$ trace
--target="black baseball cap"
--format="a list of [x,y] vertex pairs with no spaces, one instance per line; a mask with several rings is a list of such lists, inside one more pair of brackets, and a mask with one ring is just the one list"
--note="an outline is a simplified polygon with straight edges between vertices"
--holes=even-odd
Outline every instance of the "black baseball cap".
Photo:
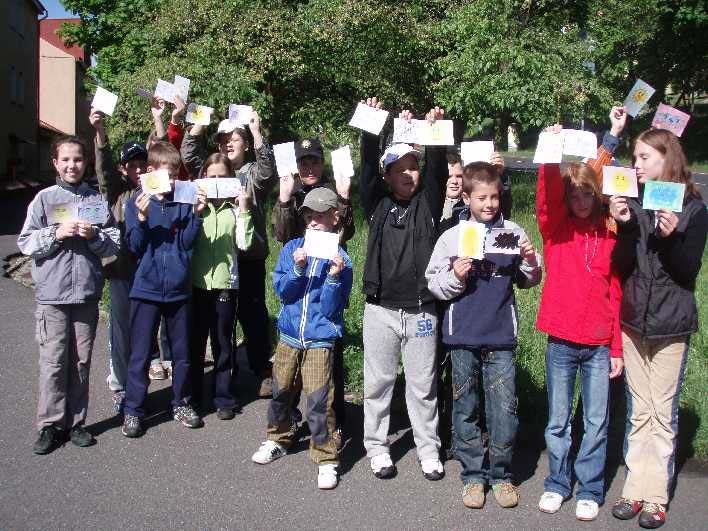
[[144,145],[136,141],[127,141],[123,146],[121,150],[121,154],[120,163],[125,164],[131,160],[137,159],[141,159],[147,162],[148,155],[147,151]]
[[319,158],[324,160],[323,148],[321,142],[316,138],[310,138],[299,141],[295,145],[295,155],[297,160],[310,156]]

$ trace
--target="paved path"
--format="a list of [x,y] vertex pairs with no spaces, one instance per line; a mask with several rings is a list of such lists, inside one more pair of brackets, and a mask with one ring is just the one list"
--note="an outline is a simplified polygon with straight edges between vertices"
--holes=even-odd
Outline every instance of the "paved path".
[[[612,518],[606,505],[595,524],[580,524],[574,517],[574,503],[567,503],[558,515],[545,515],[535,509],[548,465],[545,454],[531,448],[519,448],[516,468],[523,498],[518,509],[501,510],[491,498],[481,512],[465,509],[461,503],[458,463],[446,463],[447,477],[436,483],[425,481],[417,465],[409,427],[396,422],[392,452],[400,474],[388,482],[373,478],[361,445],[362,410],[350,403],[348,425],[355,438],[344,450],[341,483],[335,491],[323,492],[316,489],[316,468],[309,460],[304,440],[291,454],[267,466],[254,465],[249,458],[264,437],[267,401],[255,399],[255,384],[247,369],[241,370],[244,413],[232,421],[218,421],[213,413],[205,417],[206,427],[191,431],[176,424],[166,412],[170,395],[165,383],[151,385],[147,404],[152,413],[145,437],[132,441],[120,435],[119,422],[110,410],[110,397],[104,381],[107,363],[105,322],[101,322],[94,352],[88,426],[97,438],[97,445],[84,449],[68,444],[48,456],[36,456],[30,451],[35,437],[33,422],[37,380],[37,350],[34,341],[33,292],[9,279],[0,277],[0,390],[0,528],[9,530],[69,528],[74,529],[314,529],[637,529],[636,522],[622,523]],[[705,529],[707,518],[708,465],[690,460],[681,470],[667,529]],[[614,500],[620,492],[622,480],[616,464],[609,467],[610,486],[607,500]],[[0,258],[15,251],[15,236],[0,236]]]

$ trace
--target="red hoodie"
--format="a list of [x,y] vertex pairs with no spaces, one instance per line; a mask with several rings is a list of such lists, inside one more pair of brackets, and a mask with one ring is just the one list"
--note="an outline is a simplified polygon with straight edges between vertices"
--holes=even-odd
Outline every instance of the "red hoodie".
[[611,265],[611,254],[616,242],[616,234],[608,228],[607,217],[598,225],[594,225],[589,221],[569,216],[564,197],[564,187],[558,164],[542,164],[539,169],[536,199],[536,209],[538,224],[543,240],[543,251],[546,274],[536,326],[538,330],[562,339],[584,345],[610,345],[610,357],[623,357],[620,322],[621,283],[617,272]]
[[[168,142],[174,146],[180,152],[185,129],[180,125],[174,124],[170,121],[167,131]],[[192,180],[182,161],[180,164],[179,176],[179,180],[185,181]]]

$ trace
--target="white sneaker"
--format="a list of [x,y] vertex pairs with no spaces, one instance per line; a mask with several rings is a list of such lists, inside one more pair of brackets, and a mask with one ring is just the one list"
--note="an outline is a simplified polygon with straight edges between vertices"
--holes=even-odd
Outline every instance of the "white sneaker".
[[599,513],[599,508],[597,503],[592,500],[583,499],[577,501],[576,508],[576,519],[583,521],[592,521],[596,519]]
[[563,496],[559,494],[554,492],[547,491],[542,494],[538,505],[540,512],[551,513],[556,513],[560,508],[563,502]]
[[388,453],[384,453],[375,456],[371,458],[370,463],[371,468],[374,474],[377,478],[384,479],[389,478],[394,476],[396,472],[396,468],[393,463]]
[[319,465],[318,476],[318,488],[324,490],[334,489],[337,486],[338,482],[337,466],[333,464],[325,464]]
[[273,441],[268,440],[261,443],[261,444],[257,452],[252,455],[252,461],[259,464],[267,464],[285,455],[287,450],[279,444]]
[[443,466],[441,462],[438,458],[428,458],[430,459],[425,459],[420,462],[421,468],[425,478],[431,481],[436,481],[442,479],[444,476],[444,470]]

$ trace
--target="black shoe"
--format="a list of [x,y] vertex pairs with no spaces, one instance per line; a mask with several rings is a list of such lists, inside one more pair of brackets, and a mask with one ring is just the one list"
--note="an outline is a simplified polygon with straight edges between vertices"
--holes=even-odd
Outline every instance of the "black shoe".
[[614,503],[612,510],[612,516],[621,520],[628,520],[634,518],[640,511],[642,507],[642,501],[632,500],[621,498]]
[[644,502],[642,506],[642,510],[639,516],[638,522],[641,527],[647,529],[654,529],[663,526],[665,522],[665,507],[661,504]]
[[43,455],[50,453],[62,443],[64,439],[64,432],[54,426],[45,426],[39,431],[39,435],[34,445],[33,450],[34,454]]
[[70,439],[73,444],[80,447],[87,447],[92,445],[96,442],[94,438],[82,425],[77,425],[72,428],[70,432]]
[[235,405],[231,407],[221,408],[217,408],[217,418],[220,420],[230,420],[234,418],[236,414],[241,414],[241,409],[239,405]]
[[124,418],[124,422],[121,430],[123,435],[130,438],[136,438],[141,436],[145,433],[142,427],[140,418],[133,415],[125,414]]
[[181,405],[173,408],[173,418],[185,426],[191,428],[197,428],[203,425],[202,419],[190,405]]

